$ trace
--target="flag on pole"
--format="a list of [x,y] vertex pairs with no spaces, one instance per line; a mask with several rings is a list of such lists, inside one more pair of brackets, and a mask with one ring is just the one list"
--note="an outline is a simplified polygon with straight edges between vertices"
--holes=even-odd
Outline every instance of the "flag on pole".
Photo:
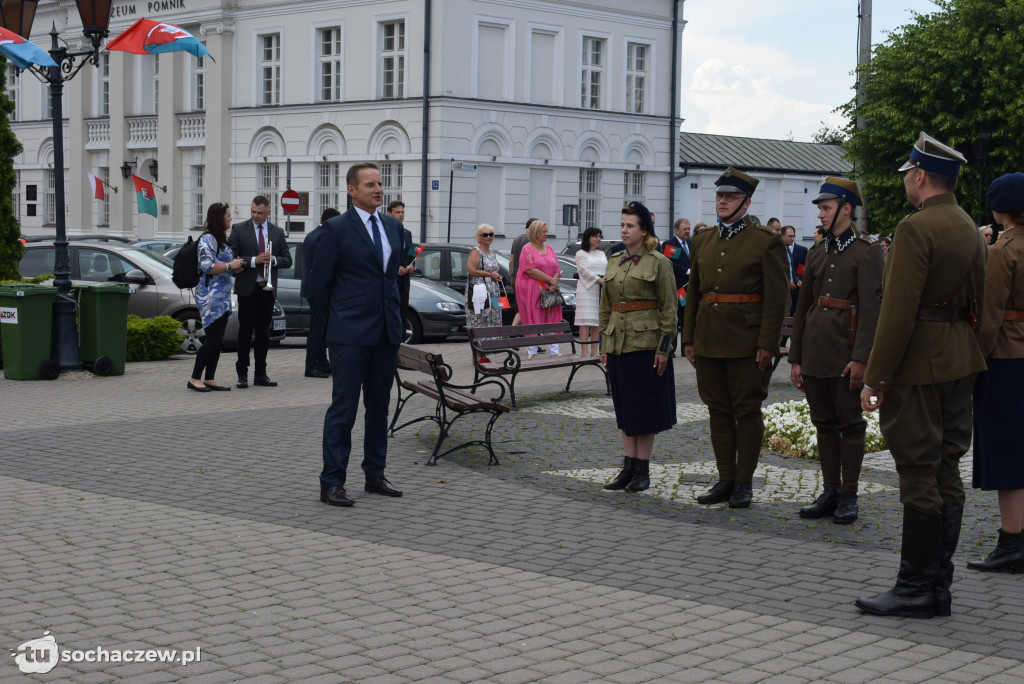
[[21,72],[36,64],[42,66],[57,66],[48,53],[38,46],[15,33],[0,26],[0,53],[7,57]]
[[411,243],[406,255],[413,257],[413,258],[418,257],[424,248],[424,244]]
[[685,287],[680,287],[677,291],[677,295],[680,305],[685,306],[686,294]]
[[663,250],[663,254],[667,257],[674,260],[679,260],[683,250],[679,247],[670,243],[665,243]]
[[101,201],[105,199],[105,191],[103,181],[96,176],[89,172],[86,172],[90,183],[93,198]]
[[156,217],[158,216],[158,210],[153,183],[133,175],[132,176],[135,191],[137,196],[138,214],[146,213]]
[[179,27],[165,23],[147,19],[143,17],[138,20],[130,27],[107,44],[106,49],[112,51],[122,51],[137,54],[158,54],[167,52],[186,51],[198,57],[212,56],[204,45],[190,33]]

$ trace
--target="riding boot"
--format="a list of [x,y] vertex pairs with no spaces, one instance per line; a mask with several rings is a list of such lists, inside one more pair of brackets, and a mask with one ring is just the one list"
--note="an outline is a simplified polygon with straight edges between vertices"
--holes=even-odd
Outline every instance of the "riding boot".
[[635,459],[635,467],[632,479],[625,487],[626,492],[638,492],[648,489],[650,485],[649,468],[650,460]]
[[903,616],[917,618],[931,618],[934,613],[934,600],[933,589],[939,573],[940,558],[943,546],[943,513],[927,513],[905,504],[904,508],[901,562],[895,585],[892,589],[876,597],[857,599],[855,603],[864,612],[884,616]]
[[625,489],[632,479],[634,471],[636,467],[637,459],[625,456],[623,467],[619,474],[610,482],[603,487],[604,490],[611,491],[616,491]]
[[799,508],[799,517],[814,519],[830,516],[835,513],[840,498],[839,489],[826,489],[812,504]]
[[1024,531],[1016,533],[1007,533],[999,529],[997,548],[987,556],[984,560],[967,562],[967,566],[972,569],[988,572],[1009,572],[1015,574],[1024,571]]
[[934,615],[941,617],[951,616],[951,594],[950,590],[954,572],[953,556],[958,544],[962,521],[963,507],[955,505],[944,505],[942,509],[943,531],[943,540],[939,565],[939,572],[934,587]]

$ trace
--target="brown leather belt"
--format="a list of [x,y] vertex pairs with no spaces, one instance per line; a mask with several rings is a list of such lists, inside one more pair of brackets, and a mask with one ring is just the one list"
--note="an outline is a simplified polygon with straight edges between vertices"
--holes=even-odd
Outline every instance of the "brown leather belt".
[[714,303],[754,303],[763,301],[763,294],[728,294],[706,293],[702,297],[703,301]]
[[966,321],[969,317],[967,309],[956,309],[944,307],[920,307],[917,312],[916,318],[923,321],[951,323],[961,321]]
[[1004,321],[1019,322],[1024,322],[1024,311],[1018,310],[1006,310],[1004,314]]
[[615,302],[611,304],[612,311],[627,312],[656,309],[659,303],[655,300],[645,300],[647,301],[623,302]]
[[823,308],[849,309],[853,306],[856,306],[857,302],[853,300],[848,300],[826,297],[818,297],[815,301],[816,305]]

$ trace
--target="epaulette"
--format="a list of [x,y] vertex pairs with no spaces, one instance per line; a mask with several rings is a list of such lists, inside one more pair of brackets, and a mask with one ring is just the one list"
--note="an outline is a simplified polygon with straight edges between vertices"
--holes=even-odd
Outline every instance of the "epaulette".
[[819,247],[820,246],[825,244],[827,240],[823,239],[816,242],[809,248],[808,249],[809,252]]
[[857,235],[857,239],[864,242],[868,244],[874,244],[878,241],[870,236],[862,235]]
[[769,227],[759,224],[751,224],[751,226],[759,229],[762,231],[767,233],[771,235],[777,234],[775,230]]
[[693,233],[693,236],[699,235],[715,228],[718,226],[706,225],[704,227],[697,230]]

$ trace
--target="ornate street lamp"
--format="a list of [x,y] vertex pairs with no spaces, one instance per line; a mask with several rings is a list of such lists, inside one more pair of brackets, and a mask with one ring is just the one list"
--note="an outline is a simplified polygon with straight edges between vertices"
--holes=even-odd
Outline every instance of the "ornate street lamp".
[[[58,66],[32,70],[35,75],[50,86],[52,109],[55,181],[56,226],[54,284],[58,290],[54,308],[54,349],[57,363],[62,371],[82,369],[75,318],[75,303],[70,291],[72,285],[66,226],[62,95],[65,82],[71,79],[87,64],[99,65],[99,48],[107,36],[112,2],[108,0],[76,0],[83,26],[83,33],[92,45],[91,49],[73,52],[59,42],[59,36],[54,23],[51,29],[51,48],[48,53]],[[29,38],[38,0],[0,0],[0,21],[4,27],[24,37]]]

